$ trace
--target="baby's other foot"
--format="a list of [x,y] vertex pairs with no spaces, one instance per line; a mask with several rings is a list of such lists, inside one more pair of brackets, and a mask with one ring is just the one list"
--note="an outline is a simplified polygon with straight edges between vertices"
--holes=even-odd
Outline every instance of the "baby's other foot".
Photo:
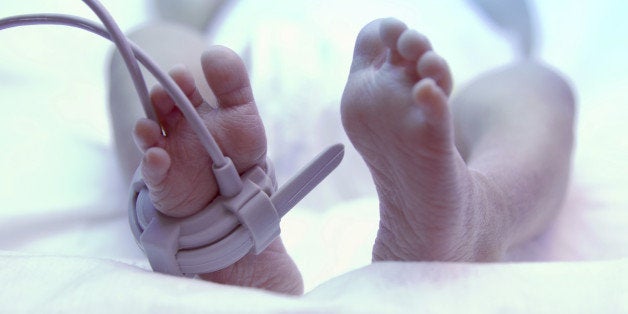
[[454,144],[453,124],[448,105],[448,98],[452,88],[452,78],[445,60],[435,53],[426,37],[407,27],[401,22],[392,18],[372,22],[363,29],[358,36],[349,77],[341,103],[342,121],[348,136],[367,164],[374,180],[380,201],[380,225],[373,250],[373,260],[481,260],[485,257],[476,255],[478,240],[473,227],[475,214],[471,207],[473,186],[470,173]]
[[[158,210],[167,215],[177,217],[186,217],[203,209],[218,195],[218,187],[212,171],[212,161],[193,130],[173,101],[162,87],[155,87],[151,93],[151,99],[158,116],[160,124],[145,118],[137,122],[134,135],[137,144],[144,154],[141,166],[141,174],[149,190],[150,198]],[[217,99],[217,104],[210,104],[203,100],[190,73],[186,69],[178,68],[171,71],[171,75],[193,105],[225,155],[230,157],[240,174],[256,165],[263,165],[266,158],[266,139],[262,121],[258,113],[245,67],[241,59],[232,51],[223,47],[212,47],[202,57],[202,67],[207,81]],[[234,265],[214,273],[201,275],[202,278],[221,283],[262,288],[284,293],[301,294],[303,288],[301,276],[292,260],[287,254],[281,240],[277,239],[260,255],[248,255]]]

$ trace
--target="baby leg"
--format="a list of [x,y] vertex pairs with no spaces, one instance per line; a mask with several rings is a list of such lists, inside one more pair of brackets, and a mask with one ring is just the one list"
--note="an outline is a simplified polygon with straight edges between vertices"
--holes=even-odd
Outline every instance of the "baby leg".
[[[497,260],[514,243],[537,233],[542,227],[542,223],[557,210],[565,188],[571,149],[572,100],[568,88],[557,76],[537,65],[530,64],[532,69],[525,81],[513,73],[510,85],[493,87],[490,82],[504,77],[482,78],[468,87],[454,103],[454,112],[450,107],[451,75],[445,61],[433,52],[427,39],[395,19],[373,21],[363,29],[357,39],[354,58],[341,106],[343,124],[350,139],[369,167],[380,198],[380,226],[373,250],[373,260],[441,260],[482,261]],[[555,88],[546,87],[541,93],[534,93],[537,83],[520,96],[511,89],[538,79],[551,81]],[[504,97],[496,98],[489,92],[500,92]],[[497,103],[475,103],[490,100]],[[534,130],[522,129],[523,124]],[[546,134],[553,126],[558,129]],[[539,153],[550,148],[548,154]],[[528,63],[517,68],[527,68]],[[560,122],[558,126],[549,125]]]
[[504,248],[530,239],[546,229],[561,208],[569,180],[574,133],[575,100],[571,89],[564,79],[548,67],[536,61],[528,60],[519,62],[488,72],[469,83],[451,101],[456,133],[456,143],[470,171],[474,172],[476,179],[488,188],[484,198],[490,201],[498,212],[493,215],[504,217],[496,222],[502,224],[502,232],[495,234],[503,236]]

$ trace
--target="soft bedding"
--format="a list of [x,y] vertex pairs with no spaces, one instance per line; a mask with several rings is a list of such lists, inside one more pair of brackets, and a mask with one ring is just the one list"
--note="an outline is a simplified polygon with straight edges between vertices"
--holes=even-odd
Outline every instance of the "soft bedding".
[[[511,251],[505,263],[481,264],[421,263],[370,263],[370,249],[378,224],[377,202],[368,172],[344,136],[339,122],[338,103],[348,68],[354,37],[361,26],[375,17],[396,16],[428,34],[451,63],[457,83],[514,58],[509,43],[462,0],[432,1],[398,1],[381,1],[365,6],[360,14],[350,11],[353,1],[344,1],[332,11],[298,2],[275,4],[241,0],[223,16],[221,27],[208,33],[208,41],[228,45],[248,57],[256,94],[269,137],[269,152],[276,164],[280,183],[326,145],[341,141],[347,145],[347,156],[339,170],[281,221],[284,242],[305,277],[306,293],[303,297],[287,297],[264,292],[150,273],[147,261],[136,246],[126,223],[126,187],[116,163],[106,108],[105,65],[110,46],[98,38],[74,30],[46,27],[0,31],[0,99],[3,104],[0,163],[0,310],[8,312],[206,312],[210,311],[311,312],[331,311],[344,312],[424,311],[429,312],[628,312],[628,144],[625,139],[628,98],[623,91],[628,84],[628,45],[613,35],[628,26],[622,15],[627,6],[618,1],[586,1],[574,7],[565,2],[536,3],[540,37],[539,55],[570,78],[578,96],[579,113],[573,179],[565,206],[552,228],[538,238]],[[139,1],[103,1],[125,29],[150,19],[144,2]],[[2,15],[56,10],[92,17],[78,2],[60,10],[62,3],[1,2]],[[282,41],[273,36],[280,30],[288,30]]]
[[198,280],[186,280],[157,274],[117,261],[95,258],[84,258],[55,255],[22,254],[5,252],[0,257],[0,266],[4,269],[10,267],[12,272],[2,271],[2,280],[14,283],[4,289],[0,299],[5,309],[39,312],[130,312],[138,313],[255,312],[360,312],[383,313],[390,312],[465,313],[558,313],[622,313],[628,310],[627,304],[628,260],[598,262],[489,264],[405,263],[376,263],[331,279],[302,297],[288,297],[257,290],[224,286]]

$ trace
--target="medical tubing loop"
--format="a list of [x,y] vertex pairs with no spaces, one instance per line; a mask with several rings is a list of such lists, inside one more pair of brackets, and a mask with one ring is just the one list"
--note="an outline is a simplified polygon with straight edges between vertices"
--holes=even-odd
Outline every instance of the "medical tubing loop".
[[[84,3],[90,7],[99,18],[109,33],[110,39],[116,46],[122,55],[128,68],[132,76],[137,77],[137,82],[143,82],[135,88],[141,88],[137,91],[146,96],[142,98],[148,101],[148,107],[152,108],[148,99],[148,92],[135,57],[128,41],[116,23],[103,6],[96,0],[83,0]],[[201,130],[195,130],[197,134],[206,133],[210,139],[211,135],[204,125],[204,123],[195,110],[185,95],[172,80],[167,80],[167,86],[175,92],[172,96],[177,104],[179,104],[180,110],[184,111],[184,116],[192,123],[193,128],[197,127]],[[221,167],[227,163],[222,157],[219,161],[213,160],[217,167]],[[221,152],[216,144],[212,149]],[[155,116],[154,121],[157,121]]]
[[[190,124],[192,128],[199,137],[199,139],[212,160],[214,164],[214,169],[223,169],[226,167],[235,169],[230,159],[223,155],[222,152],[211,134],[205,126],[203,121],[197,113],[189,100],[176,84],[173,79],[159,68],[154,61],[135,44],[129,41],[127,41],[136,58],[156,79],[169,93],[186,119]],[[111,35],[107,30],[91,21],[86,19],[74,16],[62,14],[26,14],[28,15],[13,16],[8,18],[0,19],[0,30],[13,27],[21,26],[46,24],[70,26],[89,31],[109,40],[112,40]],[[217,175],[216,179],[221,190],[223,186],[231,187],[232,192],[227,194],[237,194],[241,182],[235,171],[235,174],[230,176]]]
[[82,0],[96,14],[110,34],[110,40],[115,44],[121,55],[132,78],[135,88],[145,112],[146,116],[153,121],[158,122],[156,113],[150,101],[148,94],[148,90],[145,81],[133,52],[126,38],[107,10],[96,0]]

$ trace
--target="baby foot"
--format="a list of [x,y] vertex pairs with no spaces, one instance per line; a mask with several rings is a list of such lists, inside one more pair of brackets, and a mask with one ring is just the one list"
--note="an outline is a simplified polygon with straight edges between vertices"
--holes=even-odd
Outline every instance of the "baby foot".
[[[151,91],[151,99],[162,126],[151,120],[143,119],[137,122],[134,134],[136,142],[144,154],[141,166],[142,176],[149,190],[151,200],[159,211],[169,216],[182,217],[191,215],[206,207],[219,193],[212,170],[212,161],[198,139],[196,134],[163,88],[158,86]],[[210,105],[202,99],[192,76],[186,69],[178,68],[171,71],[171,76],[187,96],[216,140],[224,154],[230,157],[240,174],[255,165],[263,165],[266,157],[266,139],[263,125],[255,104],[247,72],[241,59],[232,51],[223,47],[213,47],[202,56],[202,66],[207,82],[216,96],[217,104]],[[302,293],[302,279],[295,265],[286,252],[281,240],[277,239],[260,255],[249,255],[230,267],[214,273],[201,275],[205,279],[221,283],[263,288],[279,292],[295,294]]]
[[452,78],[446,62],[431,49],[431,45],[424,36],[395,19],[376,20],[366,26],[358,36],[349,77],[342,99],[341,108],[343,125],[351,141],[367,163],[375,183],[380,201],[380,225],[373,250],[373,260],[478,260],[483,258],[474,254],[485,249],[478,247],[478,234],[469,226],[474,226],[473,190],[472,177],[454,144],[453,124],[448,105],[448,98],[452,88]]

